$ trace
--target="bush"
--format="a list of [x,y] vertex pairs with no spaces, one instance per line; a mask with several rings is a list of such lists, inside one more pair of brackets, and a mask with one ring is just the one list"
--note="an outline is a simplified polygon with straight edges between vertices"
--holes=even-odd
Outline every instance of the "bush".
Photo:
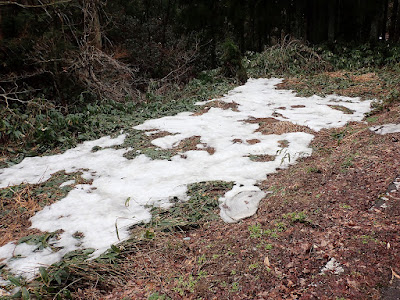
[[373,68],[394,65],[400,62],[400,45],[392,45],[384,43],[374,45],[369,43],[360,45],[352,44],[345,44],[323,45],[319,46],[316,50],[320,53],[324,60],[328,61],[336,69],[344,69],[351,70],[365,68]]
[[242,59],[240,51],[237,45],[235,45],[233,41],[229,39],[227,39],[222,46],[222,50],[223,50],[221,59],[222,65],[222,73],[226,76],[230,78],[236,77],[241,83],[245,83],[248,78],[246,70],[242,64]]
[[278,44],[267,49],[261,53],[249,53],[246,61],[245,62],[249,73],[252,77],[273,76],[291,76],[299,74],[306,74],[329,70],[332,68],[330,64],[319,55],[313,48],[298,40],[287,37]]

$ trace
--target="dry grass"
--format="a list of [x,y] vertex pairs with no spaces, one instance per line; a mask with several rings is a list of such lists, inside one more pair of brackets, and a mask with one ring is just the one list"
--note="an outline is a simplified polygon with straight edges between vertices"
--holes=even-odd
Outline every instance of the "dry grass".
[[334,72],[325,72],[312,76],[291,77],[286,79],[281,83],[277,85],[277,89],[287,89],[294,90],[302,96],[309,96],[313,94],[318,94],[322,96],[334,93],[341,96],[354,97],[360,97],[364,99],[383,99],[391,92],[385,86],[385,84],[376,73],[372,73],[358,74],[354,72],[342,71],[336,71]]
[[82,178],[79,173],[71,174],[67,174],[64,172],[57,172],[46,182],[39,184],[23,184],[19,186],[13,186],[1,189],[0,190],[1,201],[0,202],[0,247],[10,242],[14,241],[26,236],[40,233],[39,230],[30,228],[31,224],[30,218],[36,213],[44,208],[44,206],[52,204],[65,196],[67,191],[59,188],[59,184],[63,182],[57,180],[62,180],[68,176],[74,178],[75,182],[72,186],[85,183],[90,185],[90,182]]
[[267,122],[263,122],[259,123],[259,127],[256,131],[256,132],[260,132],[265,135],[275,134],[278,135],[294,132],[304,132],[312,134],[315,132],[306,126],[299,125],[286,121],[278,121],[271,123]]
[[203,106],[203,108],[196,112],[191,115],[195,116],[199,116],[204,114],[208,112],[212,107],[217,108],[219,108],[225,110],[231,109],[233,111],[238,112],[238,106],[239,104],[235,102],[228,103],[220,100],[216,100],[209,102]]
[[[212,147],[207,146],[207,144],[203,143],[201,143],[200,136],[192,136],[194,137],[187,138],[182,140],[177,146],[173,147],[173,151],[177,153],[179,152],[196,151],[205,151],[212,155],[215,153],[215,149]],[[204,147],[202,148],[198,148],[197,145],[201,145]]]

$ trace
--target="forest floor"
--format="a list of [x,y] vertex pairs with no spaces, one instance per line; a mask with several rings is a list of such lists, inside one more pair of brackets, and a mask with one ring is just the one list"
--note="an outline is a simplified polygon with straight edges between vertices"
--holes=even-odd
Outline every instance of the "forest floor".
[[[400,107],[396,105],[368,119],[369,124],[351,123],[343,128],[319,131],[312,143],[313,155],[300,161],[295,166],[269,176],[262,184],[263,188],[272,192],[261,203],[256,215],[237,224],[226,224],[219,220],[213,221],[183,232],[169,233],[156,233],[154,240],[144,242],[130,249],[124,258],[126,264],[121,264],[122,272],[134,276],[127,283],[108,292],[107,299],[226,299],[400,299],[400,221],[400,192],[389,188],[400,176],[399,133],[383,135],[378,135],[369,130],[370,124],[395,123],[400,122]],[[100,297],[99,289],[93,287],[80,291],[79,296],[83,298]],[[330,271],[320,272],[332,258],[339,264]],[[383,196],[388,198],[383,207],[381,200]]]
[[[68,271],[70,276],[63,286],[56,285],[57,279],[52,272],[42,273],[38,281],[48,287],[46,292],[34,285],[23,284],[32,295],[41,291],[43,297],[86,299],[316,299],[400,299],[400,192],[395,183],[400,181],[400,133],[380,135],[368,129],[372,126],[390,123],[400,123],[400,105],[394,101],[361,122],[353,122],[341,128],[322,130],[316,133],[311,145],[313,153],[310,157],[299,159],[296,165],[270,175],[258,186],[269,194],[261,202],[256,215],[234,224],[227,224],[218,218],[208,218],[204,221],[185,223],[172,227],[145,225],[135,227],[132,233],[135,238],[113,248],[100,260],[65,263],[54,267]],[[285,81],[280,87],[295,89],[301,93],[336,93],[348,96],[361,96],[369,98],[391,92],[382,87],[376,74],[370,73],[359,75],[334,72],[321,75],[338,83],[345,77],[349,85],[341,85],[327,91],[315,80],[311,82],[292,78]],[[0,227],[2,244],[34,232],[29,229],[29,217],[42,208],[33,194],[31,185],[20,186],[19,201],[12,201],[14,217]],[[224,193],[224,186],[209,185],[202,188],[200,196],[215,198]],[[64,195],[49,195],[44,182],[40,192],[42,202],[51,203]],[[60,176],[74,176],[76,183],[84,181],[77,175],[60,174]],[[11,227],[13,233],[6,236]],[[53,274],[54,278],[47,278],[48,274]],[[213,213],[219,214],[216,206]],[[322,269],[331,265],[331,270]],[[53,284],[57,289],[51,290]]]

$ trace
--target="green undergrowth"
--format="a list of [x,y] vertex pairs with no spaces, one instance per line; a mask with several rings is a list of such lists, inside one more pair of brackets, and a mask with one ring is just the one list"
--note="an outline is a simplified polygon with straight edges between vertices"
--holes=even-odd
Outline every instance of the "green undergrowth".
[[400,59],[400,45],[383,43],[375,44],[344,44],[340,43],[330,44],[310,45],[302,41],[287,37],[277,44],[259,53],[251,52],[247,52],[243,62],[249,75],[256,78],[261,77],[287,77],[307,75],[313,75],[329,71],[336,71],[340,70],[353,71],[363,70],[365,72],[387,68],[395,68],[399,67]]
[[219,197],[229,190],[233,187],[233,182],[214,181],[209,182],[204,182],[189,184],[187,194],[189,196],[189,200],[185,201],[180,201],[176,198],[174,204],[171,208],[165,209],[158,207],[154,207],[150,210],[153,216],[151,222],[145,225],[147,228],[151,228],[155,230],[170,231],[186,231],[197,227],[201,224],[207,221],[213,220],[218,218]]
[[287,38],[280,43],[267,49],[260,53],[248,52],[244,60],[244,64],[250,77],[275,77],[292,76],[302,74],[308,74],[326,71],[332,69],[332,66],[325,60],[321,56],[314,48],[307,45],[301,41]]
[[[199,74],[198,79],[194,79],[184,86],[172,86],[161,93],[159,88],[150,86],[145,96],[145,101],[140,103],[130,102],[122,103],[109,100],[87,103],[83,93],[68,113],[62,113],[62,109],[54,107],[45,108],[40,100],[34,100],[31,105],[24,108],[16,107],[7,108],[0,105],[0,140],[8,142],[0,143],[0,151],[7,159],[0,161],[0,167],[7,167],[20,162],[24,157],[61,152],[75,146],[77,143],[98,138],[105,135],[115,135],[123,131],[130,131],[132,127],[150,119],[172,115],[185,111],[194,111],[199,108],[193,104],[199,101],[205,101],[222,95],[230,90],[236,85],[235,80],[222,77],[217,69]],[[38,109],[36,103],[41,105],[42,109]],[[130,143],[129,138],[126,143]]]

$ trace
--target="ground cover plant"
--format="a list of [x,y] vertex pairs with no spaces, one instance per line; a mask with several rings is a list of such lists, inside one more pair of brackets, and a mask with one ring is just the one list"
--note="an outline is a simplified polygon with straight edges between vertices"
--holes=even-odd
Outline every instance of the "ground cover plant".
[[[374,207],[375,202],[398,175],[398,134],[380,136],[370,131],[368,126],[399,122],[399,112],[396,93],[398,83],[393,75],[398,72],[395,66],[363,72],[350,70],[316,73],[312,75],[299,75],[298,79],[288,79],[282,86],[303,93],[310,91],[323,95],[333,92],[344,95],[374,97],[382,100],[376,111],[366,119],[367,124],[351,123],[344,128],[323,130],[317,134],[312,144],[314,155],[299,162],[296,167],[281,171],[260,184],[261,189],[271,193],[262,203],[256,216],[234,225],[228,225],[208,217],[211,210],[215,213],[215,192],[224,189],[228,183],[215,183],[194,187],[194,192],[201,201],[196,204],[190,203],[179,205],[171,212],[155,209],[153,223],[134,228],[134,239],[113,247],[103,256],[92,262],[82,260],[91,252],[72,253],[59,264],[42,271],[37,280],[30,284],[11,278],[14,284],[21,287],[21,297],[34,296],[48,298],[98,298],[177,299],[184,298],[222,299],[273,298],[290,297],[294,299],[304,297],[326,299],[356,299],[390,297],[391,289],[398,282],[399,241],[397,236],[398,194],[393,194],[386,208]],[[321,270],[331,258],[335,258],[343,269],[344,274],[335,274],[335,270],[321,274]],[[135,138],[144,144],[137,149],[148,149],[148,141],[142,137]],[[153,157],[168,158],[172,155],[168,153],[157,153]],[[137,146],[133,133],[132,140],[127,142]],[[18,197],[16,192],[6,197]],[[38,241],[47,241],[45,236]]]

